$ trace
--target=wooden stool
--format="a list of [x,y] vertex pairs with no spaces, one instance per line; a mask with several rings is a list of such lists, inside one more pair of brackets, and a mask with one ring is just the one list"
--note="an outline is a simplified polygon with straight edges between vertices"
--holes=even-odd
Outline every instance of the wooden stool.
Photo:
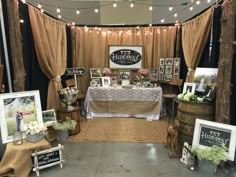
[[72,110],[66,110],[65,108],[57,110],[57,120],[60,121],[64,121],[66,117],[70,117],[71,119],[76,121],[77,123],[77,124],[74,130],[70,130],[70,135],[74,135],[80,133],[80,111],[79,113],[80,108],[78,106],[74,106]]

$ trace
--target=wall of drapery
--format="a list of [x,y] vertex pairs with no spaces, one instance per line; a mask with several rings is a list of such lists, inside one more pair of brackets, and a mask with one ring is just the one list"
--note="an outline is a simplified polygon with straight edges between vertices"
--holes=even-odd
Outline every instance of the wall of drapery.
[[[54,19],[47,15],[40,12],[35,8],[19,2],[20,16],[24,18],[24,22],[21,26],[22,39],[23,43],[24,64],[26,75],[25,90],[39,89],[40,91],[42,106],[43,109],[56,108],[58,107],[57,91],[61,86],[60,78],[67,78],[64,74],[66,67],[83,67],[87,71],[85,76],[77,78],[80,91],[85,93],[90,81],[89,69],[99,67],[99,68],[108,67],[108,45],[144,45],[144,57],[143,68],[157,68],[158,66],[160,57],[184,57],[186,62],[180,67],[187,65],[189,73],[182,73],[182,77],[189,76],[186,80],[191,81],[195,69],[201,62],[204,57],[204,51],[210,49],[205,45],[209,43],[210,37],[209,37],[212,24],[212,18],[214,11],[214,6],[202,14],[193,19],[182,24],[182,28],[174,25],[162,26],[129,27],[125,26],[119,27],[100,26],[101,29],[93,27],[69,27],[65,24]],[[181,42],[183,45],[183,56],[181,56]],[[32,64],[29,67],[28,63]],[[211,60],[217,60],[215,58]]]

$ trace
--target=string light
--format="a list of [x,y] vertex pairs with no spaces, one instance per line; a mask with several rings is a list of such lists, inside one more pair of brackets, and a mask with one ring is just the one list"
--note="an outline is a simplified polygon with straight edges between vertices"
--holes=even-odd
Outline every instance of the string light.
[[59,7],[56,9],[57,13],[60,13],[61,11]]
[[211,1],[212,0],[207,0],[207,3],[210,3]]
[[165,23],[163,22],[165,21],[162,17],[161,22],[161,23]]
[[20,23],[24,23],[24,20],[22,19],[20,19]]
[[77,8],[76,13],[77,15],[81,13],[80,12]]
[[97,12],[98,14],[99,10],[97,8],[94,10],[96,14]]
[[193,10],[193,6],[192,6],[189,8],[191,12]]
[[169,8],[169,11],[172,11],[173,9],[173,7],[171,5]]
[[22,3],[26,3],[26,1],[25,0],[21,0]]
[[44,9],[39,10],[43,13],[44,13]]
[[197,0],[196,3],[198,5],[201,3],[199,2],[201,1]]
[[61,15],[59,13],[58,18],[61,19]]
[[153,9],[152,5],[151,7],[150,5],[149,10],[152,11]]
[[179,15],[176,13],[175,12],[174,17],[177,17]]
[[114,1],[113,6],[115,9],[117,6],[117,5]]
[[132,9],[134,7],[134,3],[131,3],[130,6]]
[[41,2],[40,5],[39,3],[37,7],[40,9],[42,8]]

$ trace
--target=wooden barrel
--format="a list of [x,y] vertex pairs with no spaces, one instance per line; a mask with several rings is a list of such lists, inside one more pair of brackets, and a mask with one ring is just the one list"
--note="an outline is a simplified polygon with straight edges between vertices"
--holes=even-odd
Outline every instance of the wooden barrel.
[[190,102],[180,100],[182,101],[179,101],[177,112],[177,117],[179,121],[180,125],[179,129],[178,130],[178,148],[179,152],[182,152],[182,148],[185,141],[186,141],[190,144],[192,144],[194,128],[196,119],[202,119],[207,120],[214,121],[215,117],[215,108],[213,103],[204,102],[198,103]]

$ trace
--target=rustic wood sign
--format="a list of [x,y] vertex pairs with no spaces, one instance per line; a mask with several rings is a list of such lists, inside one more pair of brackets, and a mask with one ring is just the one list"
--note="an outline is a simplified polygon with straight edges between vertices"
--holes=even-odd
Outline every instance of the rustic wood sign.
[[58,144],[58,146],[53,148],[41,151],[36,151],[31,154],[31,155],[33,158],[33,171],[35,171],[37,176],[39,176],[39,170],[53,166],[58,165],[62,168],[65,161],[63,158],[62,149],[64,149],[64,147],[60,144]]
[[234,126],[226,124],[214,122],[200,119],[196,119],[194,131],[193,143],[191,144],[194,146],[198,146],[202,148],[210,147],[214,145],[219,145],[217,146],[225,145],[228,149],[227,157],[228,159],[233,161],[234,159],[236,144],[236,126]]
[[69,75],[74,75],[83,76],[85,73],[85,69],[83,68],[66,68],[66,74]]

